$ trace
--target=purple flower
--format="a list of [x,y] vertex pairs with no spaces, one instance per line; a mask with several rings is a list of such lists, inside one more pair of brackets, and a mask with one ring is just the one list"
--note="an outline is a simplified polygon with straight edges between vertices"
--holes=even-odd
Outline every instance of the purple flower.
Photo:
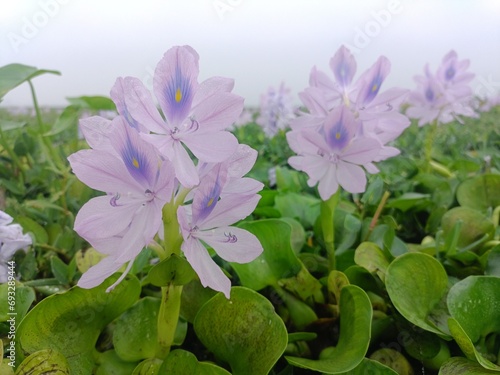
[[[170,48],[156,67],[153,84],[154,93],[165,118],[160,115],[149,92],[137,78],[128,77],[116,84],[119,111],[126,116],[130,125],[139,128],[143,126],[153,134],[140,133],[143,139],[155,146],[161,154],[173,163],[177,179],[187,188],[197,185],[199,181],[195,166],[188,153],[187,148],[202,162],[221,162],[228,158],[236,149],[238,143],[234,135],[225,130],[236,121],[243,108],[243,98],[231,93],[234,84],[233,80],[220,77],[213,77],[199,84],[197,80],[198,76],[198,54],[189,46]],[[124,100],[119,99],[122,92]],[[124,89],[119,88],[120,83]]]
[[[173,197],[175,175],[171,163],[160,158],[155,149],[142,139],[137,131],[130,126],[123,117],[119,116],[114,119],[106,131],[106,142],[100,143],[97,149],[83,150],[69,156],[68,160],[76,176],[91,188],[108,193],[106,195],[93,198],[82,207],[75,220],[75,229],[79,235],[85,239],[98,251],[109,256],[87,271],[79,281],[78,285],[85,288],[91,288],[97,285],[128,262],[130,267],[134,258],[151,241],[158,231],[162,222],[162,206]],[[95,133],[85,131],[86,135]],[[110,149],[105,149],[106,144]]]
[[269,137],[275,136],[279,130],[283,130],[289,127],[289,123],[294,117],[294,109],[292,103],[292,98],[290,94],[290,89],[285,87],[283,82],[277,90],[271,86],[267,92],[261,96],[260,109],[260,113],[255,122],[260,125],[264,130],[265,134]]
[[338,189],[339,185],[351,193],[359,193],[364,191],[366,186],[366,177],[362,166],[370,168],[371,164],[378,156],[382,146],[377,139],[357,135],[362,122],[358,121],[345,105],[331,110],[325,120],[323,128],[319,131],[310,128],[302,131],[297,130],[287,133],[287,139],[292,150],[299,155],[289,158],[289,164],[296,169],[307,173],[309,177],[308,184],[312,186],[319,182],[318,189],[321,199],[328,200]]
[[18,250],[22,250],[26,251],[28,246],[32,244],[32,238],[27,234],[23,234],[23,228],[18,224],[12,224],[13,218],[9,215],[2,211],[0,211],[0,283],[4,283],[8,281],[8,268],[7,263],[14,255]]
[[211,257],[204,244],[211,246],[219,256],[229,262],[246,263],[251,261],[260,255],[263,250],[261,244],[254,235],[242,229],[230,225],[248,216],[255,208],[260,196],[254,193],[222,195],[224,189],[227,185],[231,173],[228,169],[226,164],[219,164],[211,168],[209,172],[202,177],[199,185],[195,191],[191,205],[178,207],[177,215],[184,241],[181,248],[190,264],[197,273],[203,285],[222,292],[229,298],[231,285],[230,281]]
[[[399,150],[385,145],[399,136],[410,124],[408,118],[399,112],[399,107],[407,95],[408,90],[393,88],[380,92],[382,85],[390,71],[390,62],[386,57],[382,56],[354,82],[354,77],[356,73],[357,67],[354,57],[346,47],[342,45],[330,61],[330,67],[335,78],[331,80],[327,74],[313,68],[310,75],[310,86],[299,95],[309,112],[304,114],[293,121],[291,127],[295,130],[311,127],[319,131],[322,127],[325,119],[330,111],[342,105],[349,109],[361,123],[358,131],[360,135],[376,138],[384,145],[375,161],[379,161],[398,154]],[[376,167],[370,169],[376,172]]]
[[476,116],[471,104],[472,90],[469,85],[475,74],[466,71],[469,66],[469,60],[458,61],[457,55],[455,51],[450,51],[443,59],[435,75],[431,72],[428,64],[424,67],[424,76],[414,76],[417,83],[417,88],[409,94],[408,101],[409,107],[406,112],[409,117],[415,118],[419,119],[419,127],[435,121],[442,124],[450,122],[458,116],[463,116],[472,117]]

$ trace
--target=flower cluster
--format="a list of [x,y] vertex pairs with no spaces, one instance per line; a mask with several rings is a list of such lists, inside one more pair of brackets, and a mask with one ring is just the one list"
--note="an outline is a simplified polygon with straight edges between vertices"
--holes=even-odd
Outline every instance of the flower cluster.
[[338,190],[339,186],[352,193],[360,193],[366,189],[366,179],[365,170],[371,173],[379,172],[373,163],[397,155],[400,151],[386,144],[399,136],[410,123],[408,119],[397,110],[407,94],[407,90],[392,88],[379,94],[381,86],[390,71],[390,61],[382,56],[353,83],[357,67],[355,59],[348,49],[342,46],[330,60],[330,67],[334,76],[334,80],[314,67],[310,75],[310,86],[298,95],[308,110],[290,124],[292,129],[286,136],[291,148],[298,155],[289,158],[289,164],[296,169],[306,172],[309,176],[308,185],[313,186],[319,182],[318,190],[322,200],[327,200]]
[[[157,237],[164,235],[163,208],[168,204],[177,207],[179,231],[184,240],[181,246],[185,256],[199,276],[203,285],[223,292],[229,297],[230,281],[211,258],[205,246],[210,245],[220,257],[229,261],[243,263],[251,261],[263,251],[255,235],[229,225],[246,217],[253,211],[260,197],[257,193],[264,186],[259,182],[243,177],[255,163],[257,152],[246,145],[239,145],[237,139],[226,130],[239,116],[243,107],[243,98],[231,93],[234,83],[230,78],[214,77],[198,84],[198,54],[189,46],[171,48],[157,65],[154,76],[153,91],[161,110],[160,114],[151,94],[140,80],[132,77],[118,78],[110,93],[119,115],[111,121],[97,116],[81,120],[81,130],[91,148],[71,155],[69,161],[76,176],[87,185],[106,194],[92,199],[83,206],[75,219],[75,230],[97,250],[107,256],[102,261],[88,270],[80,279],[78,285],[85,288],[94,287],[127,264],[126,270],[112,288],[125,276],[139,252]],[[196,166],[190,154],[198,160]]]
[[18,224],[12,224],[13,218],[9,215],[2,211],[0,211],[0,283],[5,283],[8,279],[8,270],[7,263],[14,255],[18,250],[22,250],[26,251],[27,247],[32,244],[32,238],[27,234],[23,234],[23,228]]
[[467,71],[470,63],[468,59],[459,61],[456,52],[452,50],[444,57],[440,66],[434,75],[431,71],[428,64],[424,67],[424,76],[420,75],[413,77],[417,84],[416,90],[411,93],[408,98],[408,108],[406,112],[409,117],[419,119],[419,126],[435,122],[443,124],[448,123],[459,116],[474,117],[475,113],[472,107],[472,90],[469,84],[474,77],[474,74]]
[[261,126],[268,137],[272,137],[276,135],[279,130],[284,130],[289,127],[290,122],[295,117],[291,94],[289,89],[282,82],[278,89],[270,86],[267,92],[261,95],[260,108],[260,113],[256,120],[256,123]]

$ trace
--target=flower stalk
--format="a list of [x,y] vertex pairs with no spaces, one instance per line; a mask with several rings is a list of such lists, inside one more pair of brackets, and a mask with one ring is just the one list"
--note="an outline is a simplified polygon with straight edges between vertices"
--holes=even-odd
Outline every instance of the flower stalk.
[[334,241],[335,239],[335,233],[334,222],[335,210],[338,204],[340,197],[340,193],[341,189],[340,188],[327,200],[321,202],[320,211],[320,216],[321,224],[325,246],[328,258],[329,270],[336,270],[335,249]]

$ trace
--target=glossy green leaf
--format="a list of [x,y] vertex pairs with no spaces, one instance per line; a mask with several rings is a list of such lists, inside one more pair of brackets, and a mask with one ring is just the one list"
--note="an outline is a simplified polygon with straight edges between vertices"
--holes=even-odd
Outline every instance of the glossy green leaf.
[[[17,283],[15,287],[15,305],[11,305],[8,303],[9,299],[9,292],[13,292],[12,288],[6,283],[2,283],[0,286],[0,300],[5,302],[0,303],[0,322],[6,321],[12,316],[8,313],[16,313],[16,321],[20,322],[25,315],[31,305],[35,299],[35,293],[33,288],[21,285]],[[11,293],[11,297],[13,296]]]
[[[492,370],[500,371],[500,366],[491,363],[485,355],[487,355],[487,349],[484,345],[484,341],[487,336],[494,333],[500,335],[500,278],[491,276],[470,276],[465,279],[455,284],[450,290],[447,301],[451,316],[455,319],[456,323],[450,322],[453,329],[452,334],[457,342],[471,358],[471,349],[472,347],[476,358],[483,366]],[[469,340],[473,344],[472,346],[466,342]],[[499,353],[491,353],[496,356]],[[460,330],[456,325],[460,326]]]
[[120,375],[131,374],[135,367],[136,367],[136,363],[128,362],[124,361],[118,356],[114,350],[109,350],[102,353],[96,353],[96,357],[97,367],[92,374],[99,375]]
[[56,256],[52,256],[50,259],[51,271],[55,278],[62,284],[67,284],[69,283],[68,276],[68,267],[60,258]]
[[242,287],[232,287],[231,292],[231,297],[228,301],[221,292],[206,303],[199,311],[194,322],[194,328],[198,337],[205,347],[231,366],[233,375],[244,375],[267,374],[284,352],[288,342],[287,331],[281,318],[275,313],[273,305],[264,297],[253,290]]
[[60,72],[52,70],[41,70],[34,67],[15,63],[17,64],[11,64],[1,67],[0,68],[0,99],[8,92],[24,82],[25,82],[45,73],[60,75]]
[[162,365],[163,361],[157,358],[149,358],[139,363],[132,373],[132,375],[157,375],[159,374],[159,370]]
[[300,193],[287,192],[286,194],[282,194],[275,197],[275,208],[280,212],[283,217],[289,217],[297,220],[306,228],[311,228],[314,224],[320,212],[320,200],[314,197]]
[[173,253],[171,256],[163,260],[152,268],[151,269],[147,277],[147,281],[156,286],[165,286],[171,283],[174,285],[183,285],[188,283],[197,275],[187,260]]
[[410,364],[406,358],[401,352],[394,349],[388,348],[383,348],[376,351],[370,355],[370,359],[377,361],[388,367],[393,370],[399,375],[413,375],[413,370]]
[[498,372],[486,369],[476,362],[467,359],[462,357],[453,357],[448,360],[440,369],[438,375],[481,375],[498,374]]
[[289,290],[302,296],[309,296],[318,295],[321,289],[319,282],[310,275],[298,258],[291,247],[291,228],[289,224],[279,219],[268,219],[251,222],[245,222],[240,225],[241,228],[247,230],[252,233],[258,238],[264,249],[263,253],[253,261],[245,264],[231,263],[231,265],[239,276],[242,285],[255,290],[260,290],[267,286],[276,285],[281,279],[284,287]]
[[46,244],[48,241],[48,235],[45,229],[38,223],[32,219],[28,217],[24,216],[20,216],[15,219],[17,223],[21,225],[25,233],[29,232],[33,234],[34,238],[34,244]]
[[286,357],[287,361],[291,364],[295,366],[321,372],[328,374],[337,374],[346,372],[354,369],[362,362],[367,352],[370,341],[372,313],[372,309],[370,301],[365,292],[360,288],[354,285],[346,285],[341,289],[340,304],[340,337],[337,345],[331,352],[328,358],[316,360],[296,357]]
[[127,309],[136,301],[140,293],[140,285],[138,279],[130,277],[124,280],[110,293],[106,293],[106,289],[120,276],[117,274],[109,278],[98,287],[91,289],[85,289],[74,287],[64,293],[56,294],[46,298],[36,305],[26,316],[18,327],[17,336],[17,354],[21,360],[22,355],[27,355],[43,349],[52,349],[58,351],[67,358],[72,375],[90,374],[95,364],[93,354],[96,342],[103,328]]
[[493,222],[490,219],[480,212],[474,209],[467,207],[455,207],[443,215],[442,222],[443,235],[448,236],[452,231],[457,221],[461,221],[462,225],[457,242],[457,247],[464,247],[486,236],[485,241],[489,238],[493,237],[494,230],[495,230]]
[[64,355],[55,350],[49,349],[45,349],[33,353],[26,358],[24,360],[17,369],[15,375],[45,375],[49,374],[54,375],[69,375],[71,374],[68,362]]
[[390,368],[377,361],[366,358],[364,358],[362,362],[355,368],[347,372],[341,373],[343,375],[398,375],[398,373]]
[[193,375],[231,375],[228,371],[214,364],[205,362],[198,362],[198,361],[194,354],[184,350],[178,349],[171,352],[164,361],[157,374]]
[[406,193],[397,198],[390,199],[386,205],[386,207],[391,208],[396,208],[404,212],[412,209],[419,210],[423,209],[431,204],[430,194],[425,194],[410,192],[411,193]]
[[479,210],[485,210],[490,207],[494,208],[500,205],[500,174],[485,174],[471,179],[467,179],[460,184],[457,190],[456,196],[458,201],[461,206],[464,206]]
[[386,279],[386,288],[392,302],[398,311],[410,322],[428,331],[433,332],[443,337],[448,337],[446,326],[447,313],[442,307],[443,299],[446,295],[448,286],[448,280],[446,272],[442,265],[434,257],[421,253],[407,253],[396,258],[387,268]]
[[159,298],[145,297],[138,301],[130,308],[121,315],[115,322],[113,334],[113,344],[117,355],[122,359],[126,361],[136,361],[154,356],[156,351],[157,339],[157,325],[158,313],[161,302]]
[[181,300],[180,315],[190,323],[193,323],[197,313],[202,306],[206,302],[218,293],[210,288],[204,287],[198,279],[196,279],[183,286]]
[[355,251],[354,259],[357,265],[363,267],[372,273],[376,273],[379,278],[384,282],[387,271],[390,261],[385,253],[375,244],[371,242],[362,242]]
[[487,257],[487,261],[484,272],[487,275],[495,276],[500,277],[500,245],[497,245],[486,254],[485,254]]

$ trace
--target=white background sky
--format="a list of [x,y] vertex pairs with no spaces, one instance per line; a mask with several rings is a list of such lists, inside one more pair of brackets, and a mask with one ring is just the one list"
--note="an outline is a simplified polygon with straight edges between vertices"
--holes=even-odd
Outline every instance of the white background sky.
[[[36,78],[34,82],[41,105],[66,105],[65,97],[85,95],[107,95],[117,76],[140,77],[150,87],[152,71],[165,51],[175,45],[189,44],[200,54],[200,81],[215,75],[235,78],[235,92],[244,97],[247,105],[258,105],[260,94],[270,86],[278,86],[283,80],[295,96],[307,86],[309,73],[313,66],[329,72],[328,61],[342,43],[353,48],[358,64],[358,75],[381,55],[387,56],[392,64],[392,70],[382,89],[394,86],[414,88],[413,75],[421,74],[427,61],[434,71],[446,53],[455,48],[460,59],[471,59],[470,70],[477,75],[472,87],[482,96],[496,94],[500,89],[500,0],[229,0],[143,0],[139,1],[95,0],[0,0],[0,66],[16,62],[41,68],[60,70],[63,76],[48,75]],[[5,96],[2,107],[32,105],[28,85],[23,85]]]

